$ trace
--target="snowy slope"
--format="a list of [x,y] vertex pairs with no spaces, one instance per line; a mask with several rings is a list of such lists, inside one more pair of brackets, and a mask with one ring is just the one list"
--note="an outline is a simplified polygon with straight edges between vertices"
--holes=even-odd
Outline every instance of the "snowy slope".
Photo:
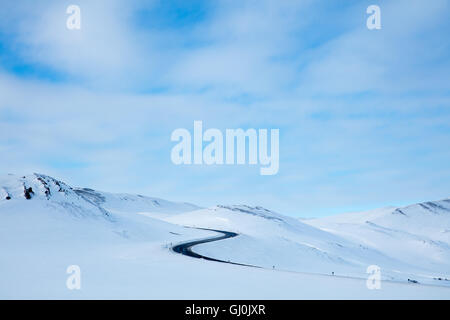
[[[87,296],[93,295],[99,297],[116,288],[114,282],[129,277],[138,260],[142,264],[139,268],[148,270],[150,264],[161,261],[164,266],[171,263],[166,257],[173,257],[169,250],[169,244],[196,238],[206,237],[215,234],[211,232],[186,228],[141,215],[134,211],[141,208],[150,213],[155,207],[152,203],[153,198],[106,194],[92,190],[82,192],[56,179],[40,174],[33,174],[24,176],[8,175],[0,177],[0,298],[26,298],[71,297],[70,293],[64,284],[67,278],[66,269],[69,265],[79,265],[88,279],[90,274],[95,274],[97,278],[89,280],[97,288]],[[188,205],[161,201],[158,210],[162,210],[181,212],[183,208],[192,208]],[[113,208],[125,208],[129,203],[134,203],[129,211],[113,212],[102,207],[106,204]],[[106,270],[122,270],[119,274],[109,275],[110,279],[104,279],[101,273]]]
[[420,266],[427,276],[433,278],[450,279],[450,199],[439,201],[420,203],[404,207],[391,207],[366,212],[348,213],[324,218],[307,220],[303,222],[332,233],[375,249],[392,258],[399,259],[409,264]]
[[[2,220],[10,218],[14,219],[26,215],[36,217],[36,224],[28,222],[30,228],[44,227],[51,228],[55,226],[38,223],[40,217],[58,217],[60,222],[74,223],[74,221],[96,223],[98,228],[103,229],[126,236],[130,232],[136,235],[145,235],[146,239],[156,239],[155,235],[160,234],[159,239],[166,241],[171,239],[166,235],[171,230],[179,230],[180,228],[157,219],[150,218],[144,213],[153,214],[183,213],[182,212],[200,208],[190,204],[172,202],[160,199],[147,197],[140,195],[116,194],[106,193],[85,188],[74,188],[61,181],[45,175],[36,173],[31,175],[19,176],[10,174],[0,177],[0,211]],[[1,224],[6,227],[5,223]]]
[[86,215],[96,217],[112,218],[112,213],[119,215],[122,213],[137,213],[148,216],[163,217],[172,214],[180,213],[200,209],[200,207],[187,203],[180,203],[172,202],[161,199],[139,195],[123,194],[116,194],[98,191],[87,188],[74,188],[61,181],[45,175],[36,173],[31,175],[21,176],[10,174],[4,176],[0,176],[0,203],[7,202],[17,203],[17,201],[22,202],[27,200],[40,201],[41,204],[58,208],[60,207],[65,209],[73,215]]
[[[61,299],[84,298],[147,298],[166,299],[232,298],[239,299],[360,298],[379,299],[402,298],[450,298],[450,289],[445,287],[416,285],[405,283],[385,282],[383,292],[367,290],[365,268],[371,260],[402,270],[402,276],[417,269],[347,237],[328,232],[260,207],[236,206],[220,206],[209,209],[201,209],[193,205],[137,195],[106,193],[89,189],[74,188],[59,180],[40,174],[22,176],[10,175],[0,176],[0,298],[57,298]],[[196,250],[213,257],[260,265],[267,269],[249,268],[194,259],[175,253],[169,249],[172,244],[215,236],[214,232],[184,227],[191,226],[222,229],[240,233],[239,237],[197,246]],[[82,290],[69,290],[66,286],[67,275],[66,270],[69,265],[79,265],[82,273]],[[382,279],[405,280],[387,273]],[[310,274],[286,272],[282,269],[311,272]],[[336,272],[336,276],[329,276],[332,271]]]
[[173,202],[158,198],[143,196],[144,195],[120,194],[116,194],[98,191],[87,188],[75,188],[74,191],[79,195],[87,199],[113,213],[136,213],[151,217],[159,218],[166,217],[171,215],[190,211],[200,209],[200,207],[189,203],[181,203]]
[[[260,207],[241,206],[219,206],[190,212],[169,217],[165,221],[196,227],[226,230],[241,233],[238,237],[211,244],[207,244],[196,246],[194,251],[214,258],[259,266],[271,269],[328,274],[353,277],[366,277],[366,270],[369,265],[375,264],[385,266],[384,279],[406,281],[422,269],[414,264],[407,264],[394,257],[388,257],[377,249],[332,233],[324,231],[294,219]],[[397,270],[404,270],[400,274]]]
[[63,209],[73,215],[78,216],[84,216],[110,218],[109,212],[91,200],[75,192],[74,189],[63,182],[42,174],[37,174],[22,176],[18,176],[10,174],[0,177],[0,204],[6,204],[7,203],[15,205],[29,201],[33,201],[33,204],[43,204],[56,209]]

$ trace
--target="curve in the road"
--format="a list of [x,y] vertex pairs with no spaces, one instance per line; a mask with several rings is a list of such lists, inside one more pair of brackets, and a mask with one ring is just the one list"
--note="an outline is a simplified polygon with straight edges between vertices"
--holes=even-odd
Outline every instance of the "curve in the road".
[[[236,265],[256,268],[265,269],[264,267],[227,261],[213,258],[201,255],[192,251],[192,247],[196,245],[217,241],[238,236],[239,234],[232,232],[220,230],[201,228],[195,228],[197,229],[217,232],[222,234],[222,235],[215,237],[192,241],[179,244],[172,247],[172,250],[177,253],[185,255],[190,257],[212,261],[216,262],[225,263]],[[279,271],[297,274],[312,275],[319,275],[336,278],[343,278],[359,280],[365,280],[365,278],[351,276],[341,275],[335,275],[306,272],[283,270],[278,269],[277,271]],[[386,282],[401,284],[406,285],[415,285],[410,283],[403,283],[399,281],[387,280],[383,280]],[[426,286],[436,286],[442,288],[442,286],[435,285],[431,284],[420,284]]]
[[200,228],[196,228],[198,229],[217,232],[222,234],[222,235],[215,237],[202,239],[183,243],[173,246],[172,249],[174,252],[182,254],[191,257],[200,259],[204,259],[210,261],[218,262],[250,267],[261,268],[257,266],[239,263],[217,259],[198,254],[192,251],[192,247],[201,244],[217,241],[223,240],[228,238],[232,238],[238,236],[238,234],[233,232],[212,229]]

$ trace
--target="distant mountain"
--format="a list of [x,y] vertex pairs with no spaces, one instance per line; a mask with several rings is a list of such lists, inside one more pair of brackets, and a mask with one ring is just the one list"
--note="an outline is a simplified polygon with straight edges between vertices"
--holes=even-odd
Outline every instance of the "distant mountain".
[[98,191],[87,188],[75,188],[74,191],[79,195],[106,209],[112,213],[137,213],[151,217],[159,218],[190,211],[201,209],[201,207],[185,202],[173,202],[158,198],[124,193],[111,193]]
[[[166,279],[170,273],[166,270],[178,260],[184,261],[183,257],[169,251],[169,244],[215,235],[216,233],[182,227],[146,216],[145,213],[154,213],[163,212],[167,214],[192,209],[192,205],[135,195],[113,194],[87,189],[74,188],[59,180],[42,174],[21,175],[5,175],[0,177],[0,299],[19,298],[57,298],[61,299],[114,297],[118,298],[158,296],[153,291],[168,293],[167,284],[159,284],[158,290],[151,290],[160,279]],[[82,291],[70,290],[66,288],[67,268],[72,265],[80,266],[82,274]]]
[[430,201],[402,207],[391,207],[363,212],[349,213],[317,219],[302,221],[323,230],[377,249],[386,255],[403,261],[412,265],[419,265],[425,269],[434,271],[448,276],[450,269],[450,198],[438,201]]
[[[107,193],[87,188],[75,188],[57,179],[41,174],[22,175],[0,175],[0,273],[6,275],[9,287],[1,279],[0,294],[13,292],[19,285],[21,296],[26,296],[34,275],[26,276],[24,270],[39,270],[41,285],[32,287],[42,296],[41,286],[47,286],[47,280],[52,282],[54,296],[69,296],[66,292],[60,293],[61,279],[53,275],[64,275],[67,265],[80,264],[89,276],[91,283],[97,283],[97,293],[109,293],[103,286],[116,290],[121,287],[111,283],[105,284],[103,273],[119,269],[123,287],[131,280],[145,297],[148,291],[148,284],[141,281],[141,277],[149,275],[158,283],[158,293],[174,277],[172,270],[183,273],[176,281],[189,280],[191,274],[204,275],[199,270],[215,270],[219,275],[224,270],[234,272],[238,266],[217,266],[212,262],[198,261],[169,251],[172,244],[215,236],[215,232],[198,229],[213,229],[236,232],[238,237],[195,245],[193,251],[211,258],[257,266],[268,270],[289,271],[289,276],[310,273],[331,276],[360,281],[361,288],[365,290],[366,269],[370,265],[378,265],[382,271],[382,279],[408,283],[408,279],[444,287],[450,287],[450,200],[426,202],[404,207],[392,207],[365,212],[344,214],[326,218],[302,220],[287,216],[259,206],[237,205],[219,205],[205,209],[188,203],[181,203],[140,195]],[[115,273],[107,278],[115,280]],[[244,271],[252,275],[254,271]]]
[[0,202],[8,201],[12,202],[33,201],[38,201],[44,204],[63,208],[70,213],[76,215],[85,216],[102,217],[111,219],[114,214],[123,212],[132,213],[140,213],[149,215],[162,216],[194,210],[200,209],[200,207],[187,203],[178,203],[156,198],[139,195],[123,194],[116,194],[98,191],[87,188],[74,188],[61,181],[46,175],[34,173],[30,175],[20,176],[11,174],[0,176]]
[[[214,207],[171,216],[163,220],[168,222],[195,227],[216,229],[237,232],[241,236],[210,244],[201,245],[195,248],[199,253],[219,259],[284,270],[304,272],[332,274],[332,273],[351,276],[365,277],[366,267],[377,263],[387,266],[391,271],[395,268],[404,269],[414,267],[407,266],[397,259],[386,256],[375,248],[363,245],[358,241],[354,241],[312,226],[291,217],[285,216],[261,207],[253,207],[245,205],[219,205]],[[386,272],[386,277],[395,278],[393,272]],[[407,278],[407,276],[400,276],[399,278]]]
[[5,202],[10,202],[9,206],[13,204],[21,205],[19,203],[32,202],[34,206],[42,205],[50,206],[63,209],[67,212],[76,216],[83,216],[111,218],[110,213],[97,203],[79,193],[73,188],[61,181],[45,175],[36,173],[31,175],[19,176],[11,174],[0,177],[0,203]]

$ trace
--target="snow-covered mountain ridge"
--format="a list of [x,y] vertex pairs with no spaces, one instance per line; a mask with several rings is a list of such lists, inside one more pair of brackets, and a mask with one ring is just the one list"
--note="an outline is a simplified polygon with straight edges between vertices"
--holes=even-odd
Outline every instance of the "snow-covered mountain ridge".
[[10,174],[0,177],[0,202],[12,202],[33,201],[46,202],[52,206],[58,206],[75,215],[97,217],[110,218],[110,213],[101,206],[78,192],[73,188],[63,182],[46,175],[34,173],[36,174],[20,176]]
[[308,224],[358,243],[378,249],[388,256],[398,259],[412,265],[419,265],[423,268],[443,274],[447,279],[450,269],[450,198],[438,201],[429,201],[401,207],[391,207],[362,212],[349,213],[317,219],[313,219],[302,221]]
[[[206,292],[213,292],[213,298],[224,292],[233,297],[295,298],[308,293],[297,290],[306,286],[320,291],[319,297],[357,297],[378,295],[368,292],[365,283],[367,266],[374,264],[380,266],[385,287],[393,286],[392,296],[406,297],[412,289],[422,293],[413,297],[439,296],[443,292],[444,296],[450,297],[450,246],[449,199],[401,207],[394,207],[317,219],[300,220],[259,206],[237,205],[219,205],[207,208],[140,195],[108,193],[87,188],[75,188],[57,179],[41,174],[21,175],[0,175],[0,274],[7,277],[0,277],[0,297],[71,297],[64,286],[65,267],[72,264],[78,264],[88,278],[86,290],[81,297],[128,297],[181,298],[205,297]],[[238,237],[196,245],[192,250],[202,255],[220,260],[259,266],[258,270],[193,259],[170,251],[172,245],[217,235],[204,229],[223,230],[238,233]],[[408,284],[408,278],[439,289],[424,287],[398,287],[392,283]],[[262,283],[273,283],[265,292],[252,290]],[[215,291],[209,287],[211,282],[220,283],[220,291]],[[284,283],[282,291],[272,291],[280,282]],[[235,288],[232,283],[248,283],[246,287]],[[327,286],[341,289],[328,291]],[[193,287],[200,288],[192,295]],[[26,270],[34,270],[29,276]],[[33,276],[37,272],[38,280]]]
[[34,174],[19,176],[11,174],[0,176],[0,202],[33,201],[39,201],[51,206],[59,206],[72,214],[76,215],[107,218],[112,219],[115,213],[125,212],[144,213],[148,212],[166,214],[179,213],[192,210],[200,209],[200,207],[187,203],[180,203],[172,202],[161,199],[139,195],[123,194],[116,194],[98,191],[88,188],[78,188],[72,187],[61,181],[43,174],[34,173]]

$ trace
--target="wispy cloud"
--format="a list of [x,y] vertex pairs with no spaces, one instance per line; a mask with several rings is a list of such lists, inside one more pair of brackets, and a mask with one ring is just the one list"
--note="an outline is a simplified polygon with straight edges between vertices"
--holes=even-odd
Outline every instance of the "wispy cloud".
[[[450,51],[448,1],[380,1],[383,30],[369,31],[365,26],[367,1],[349,1],[344,4],[327,1],[114,1],[76,1],[82,11],[82,29],[73,33],[65,28],[67,3],[56,1],[26,1],[2,4],[0,12],[0,167],[3,172],[44,171],[74,183],[106,190],[136,192],[203,204],[247,202],[266,206],[286,213],[310,215],[336,212],[338,208],[360,208],[449,196],[450,155],[446,147],[450,139]],[[191,128],[193,121],[201,119],[207,127],[227,128],[246,127],[280,128],[280,172],[274,177],[259,177],[256,167],[175,167],[170,161],[170,132],[179,127]]]

